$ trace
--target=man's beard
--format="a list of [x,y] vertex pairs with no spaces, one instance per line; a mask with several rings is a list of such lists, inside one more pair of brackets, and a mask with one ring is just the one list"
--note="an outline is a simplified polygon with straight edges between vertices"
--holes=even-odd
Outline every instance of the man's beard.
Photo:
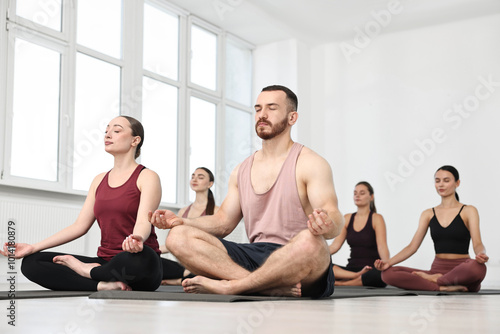
[[[259,119],[256,123],[255,128],[257,135],[262,139],[266,140],[271,139],[279,135],[285,131],[287,127],[288,123],[288,119],[286,116],[282,121],[274,125],[266,119],[263,119],[259,118]],[[258,128],[259,128],[258,124],[262,122],[267,123],[271,128],[271,132],[267,133],[262,130],[259,132]]]

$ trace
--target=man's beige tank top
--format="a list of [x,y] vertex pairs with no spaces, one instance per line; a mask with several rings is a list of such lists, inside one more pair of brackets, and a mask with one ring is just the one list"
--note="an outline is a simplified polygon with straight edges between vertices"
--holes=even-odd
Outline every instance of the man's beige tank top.
[[253,164],[255,153],[244,161],[240,166],[238,173],[238,184],[240,200],[240,205],[242,210],[245,227],[250,242],[268,242],[280,244],[285,244],[293,237],[301,231],[307,228],[307,217],[302,207],[299,196],[296,181],[296,162],[304,145],[294,143],[288,155],[274,184],[267,192],[260,194],[255,193],[251,183],[251,168]]

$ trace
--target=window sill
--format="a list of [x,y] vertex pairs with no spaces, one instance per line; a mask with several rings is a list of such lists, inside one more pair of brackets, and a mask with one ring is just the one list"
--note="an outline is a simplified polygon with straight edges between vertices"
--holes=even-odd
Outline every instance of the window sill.
[[[53,201],[57,201],[60,203],[67,203],[71,204],[78,203],[82,205],[85,200],[87,195],[87,191],[56,189],[54,189],[33,186],[16,184],[10,183],[4,180],[0,181],[0,197],[9,197],[27,198],[48,200]],[[169,203],[160,203],[159,209],[167,209],[176,212],[183,207],[182,205]]]

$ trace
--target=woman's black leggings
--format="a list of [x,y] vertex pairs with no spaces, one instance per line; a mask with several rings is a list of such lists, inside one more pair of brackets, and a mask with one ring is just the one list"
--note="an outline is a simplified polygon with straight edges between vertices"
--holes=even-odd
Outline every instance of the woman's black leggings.
[[59,255],[67,255],[63,253],[49,252],[40,252],[29,255],[23,259],[21,269],[23,274],[30,280],[48,289],[55,290],[80,291],[97,291],[97,286],[100,281],[107,282],[120,281],[130,286],[133,290],[144,291],[154,291],[159,287],[163,275],[161,258],[153,249],[145,245],[143,251],[138,253],[121,252],[108,261],[98,257],[91,257],[72,255],[77,259],[85,263],[97,263],[101,264],[90,271],[91,278],[85,278],[66,266],[54,263],[53,258]]

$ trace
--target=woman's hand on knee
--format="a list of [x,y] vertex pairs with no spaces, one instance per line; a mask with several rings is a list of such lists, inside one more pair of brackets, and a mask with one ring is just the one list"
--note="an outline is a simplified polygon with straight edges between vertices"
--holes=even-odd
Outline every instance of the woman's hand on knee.
[[481,264],[485,264],[489,259],[489,257],[484,253],[480,253],[476,255],[476,261]]
[[24,258],[24,257],[34,253],[34,248],[32,245],[23,243],[17,243],[13,244],[6,242],[3,247],[3,248],[0,249],[0,254],[1,254],[7,257],[13,257],[16,259]]
[[126,237],[122,244],[122,249],[125,251],[132,253],[137,253],[142,251],[144,246],[143,243],[143,239],[141,236],[137,235],[131,235],[127,237]]

